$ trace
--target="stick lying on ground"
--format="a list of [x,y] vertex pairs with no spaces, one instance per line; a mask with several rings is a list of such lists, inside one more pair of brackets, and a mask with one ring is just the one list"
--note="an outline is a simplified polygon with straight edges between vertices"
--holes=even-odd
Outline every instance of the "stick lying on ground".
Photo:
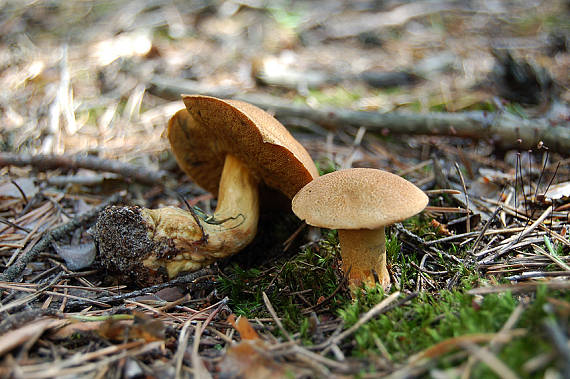
[[71,155],[67,156],[63,155],[45,155],[41,154],[37,155],[8,153],[0,152],[0,167],[11,165],[16,166],[26,166],[30,165],[41,170],[46,170],[59,168],[74,169],[82,168],[97,171],[103,171],[115,173],[127,178],[146,184],[159,185],[163,184],[168,174],[164,171],[156,171],[116,160],[110,160],[91,156]]
[[552,151],[566,153],[570,150],[570,122],[561,120],[557,123],[546,118],[534,119],[523,119],[508,113],[493,113],[481,111],[454,113],[429,113],[425,114],[392,112],[384,113],[334,108],[311,108],[305,105],[293,104],[280,98],[268,95],[248,94],[239,95],[237,90],[229,88],[214,89],[205,87],[194,81],[167,78],[156,76],[150,79],[151,92],[172,99],[178,99],[181,93],[200,93],[205,95],[230,97],[248,102],[273,112],[276,118],[285,120],[287,118],[303,118],[332,129],[338,129],[348,126],[362,126],[373,132],[388,132],[402,134],[444,135],[480,139],[489,139],[505,148],[515,147],[520,148],[534,148],[541,141]]

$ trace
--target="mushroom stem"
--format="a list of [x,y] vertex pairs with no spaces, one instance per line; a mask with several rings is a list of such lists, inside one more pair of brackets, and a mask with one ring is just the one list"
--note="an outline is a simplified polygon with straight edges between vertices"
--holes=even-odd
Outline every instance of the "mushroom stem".
[[350,269],[349,278],[349,287],[354,288],[358,287],[363,283],[368,286],[374,286],[376,281],[375,276],[383,288],[387,288],[390,283],[390,278],[386,266],[385,230],[384,226],[377,229],[357,229],[353,230],[339,229],[338,231],[341,248],[343,271],[346,272]]
[[[218,196],[218,205],[212,217],[170,207],[152,210],[145,210],[154,222],[154,238],[161,238],[171,239],[177,251],[176,255],[170,259],[161,260],[165,266],[170,279],[183,271],[195,270],[213,262],[216,258],[229,256],[241,250],[252,241],[256,234],[259,215],[258,190],[258,183],[244,164],[238,159],[231,155],[227,155],[221,177]],[[153,254],[142,263],[146,266],[154,266],[157,262]]]
[[153,209],[132,207],[107,209],[98,220],[96,233],[99,244],[99,251],[107,259],[103,260],[109,269],[134,276],[139,282],[157,282],[163,280],[155,275],[165,271],[169,279],[184,271],[194,271],[211,263],[219,257],[226,257],[241,250],[252,241],[256,234],[259,215],[258,182],[243,162],[231,155],[227,155],[219,184],[218,204],[213,216],[206,215],[198,211],[189,211],[172,207]]

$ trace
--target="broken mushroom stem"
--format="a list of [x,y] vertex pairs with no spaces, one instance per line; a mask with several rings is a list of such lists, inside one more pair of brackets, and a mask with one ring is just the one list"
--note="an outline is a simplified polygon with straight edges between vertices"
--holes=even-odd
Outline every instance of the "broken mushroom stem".
[[[212,217],[192,207],[188,211],[170,207],[154,210],[137,207],[116,207],[108,209],[100,215],[95,231],[101,264],[111,272],[119,274],[124,279],[146,285],[167,280],[184,271],[194,271],[222,258],[228,257],[240,251],[254,239],[259,218],[260,191],[272,198],[283,195],[291,199],[299,189],[318,176],[318,172],[308,152],[275,118],[253,105],[235,100],[226,100],[200,95],[183,95],[185,107],[170,117],[166,132],[172,152],[179,166],[197,185],[218,196],[218,205]],[[265,189],[276,190],[273,194]]]
[[[217,207],[212,217],[203,219],[199,216],[195,217],[191,212],[178,208],[168,207],[157,209],[142,209],[141,212],[146,218],[154,239],[170,239],[179,253],[172,259],[168,259],[164,263],[170,279],[183,271],[194,270],[197,263],[201,266],[209,263],[217,258],[233,254],[241,250],[252,241],[256,234],[259,215],[258,183],[244,164],[238,159],[228,154],[225,161],[220,182]],[[156,255],[151,255],[143,261],[144,265],[151,268],[158,267],[162,265]]]
[[[135,208],[134,213],[138,211],[139,215],[124,221],[124,209],[108,208],[97,224],[100,252],[107,255],[107,262],[113,262],[112,268],[119,267],[123,272],[136,274],[147,274],[142,269],[148,272],[159,272],[165,270],[169,279],[184,271],[193,271],[213,262],[218,258],[233,254],[241,250],[252,241],[256,234],[259,214],[258,182],[243,162],[227,153],[221,176],[218,197],[218,204],[213,216],[205,218],[201,215],[175,207],[166,207],[157,209]],[[128,233],[128,228],[137,229],[142,228],[148,238],[140,263],[136,262],[136,255],[116,250],[121,249],[131,249],[140,241],[140,236]],[[118,234],[121,238],[118,244]]]
[[362,283],[370,287],[375,285],[376,281],[385,289],[390,283],[390,279],[386,264],[386,251],[385,230],[384,226],[376,229],[357,229],[353,230],[343,229],[338,230],[342,261],[343,271],[347,273],[350,267],[348,279],[349,287],[354,288],[360,287]]

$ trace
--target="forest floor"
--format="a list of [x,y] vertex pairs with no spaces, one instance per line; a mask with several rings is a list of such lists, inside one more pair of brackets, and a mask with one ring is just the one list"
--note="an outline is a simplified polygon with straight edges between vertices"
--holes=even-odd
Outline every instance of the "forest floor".
[[[134,378],[207,377],[497,377],[570,377],[570,149],[569,66],[570,8],[566,1],[301,1],[177,0],[33,1],[6,0],[0,7],[0,377],[29,378],[100,377]],[[321,174],[350,167],[373,167],[400,175],[426,192],[431,202],[422,213],[387,229],[388,268],[392,282],[386,293],[380,288],[365,288],[351,295],[342,272],[337,231],[309,228],[292,214],[262,211],[257,237],[245,250],[210,267],[143,289],[127,277],[104,270],[90,231],[102,209],[113,203],[154,207],[194,205],[210,213],[217,201],[178,169],[164,133],[169,118],[184,106],[179,96],[185,92],[246,100],[276,116],[309,152]]]

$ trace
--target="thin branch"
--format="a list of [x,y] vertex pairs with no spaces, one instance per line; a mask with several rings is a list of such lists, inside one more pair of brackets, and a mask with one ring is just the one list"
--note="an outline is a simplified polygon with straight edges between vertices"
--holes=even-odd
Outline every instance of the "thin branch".
[[110,172],[118,174],[125,178],[147,184],[162,185],[167,177],[168,173],[164,171],[157,171],[134,165],[116,160],[109,160],[93,156],[71,155],[48,155],[40,154],[36,155],[26,154],[19,154],[0,152],[0,167],[10,166],[31,166],[40,170],[46,170],[59,168],[72,169],[78,169],[80,168],[98,171]]
[[[214,275],[216,271],[206,268],[176,278],[165,283],[158,284],[138,290],[118,295],[96,298],[97,301],[108,304],[117,303],[130,298],[146,295],[150,293],[154,293],[165,288],[169,288],[178,285],[192,283],[197,279],[207,275]],[[90,303],[83,301],[68,302],[67,308],[72,309],[75,307],[85,305]]]
[[284,120],[291,117],[305,119],[331,129],[342,129],[348,126],[365,127],[369,132],[378,133],[387,131],[399,134],[414,134],[443,135],[479,139],[486,139],[490,136],[503,147],[532,148],[537,146],[540,141],[552,151],[564,153],[570,150],[570,123],[565,121],[555,124],[546,118],[534,119],[523,119],[507,112],[495,113],[483,111],[475,111],[455,113],[432,113],[422,114],[397,112],[383,113],[372,111],[357,111],[339,108],[313,108],[300,104],[293,104],[278,97],[256,94],[242,94],[236,90],[221,89],[216,90],[193,81],[156,76],[150,79],[150,92],[171,99],[179,99],[181,94],[196,93],[218,97],[229,97],[248,102],[274,113],[276,118]]
[[293,339],[290,335],[285,329],[280,320],[268,297],[265,292],[262,292],[263,300],[267,308],[279,329],[285,335],[289,341],[293,341]]

